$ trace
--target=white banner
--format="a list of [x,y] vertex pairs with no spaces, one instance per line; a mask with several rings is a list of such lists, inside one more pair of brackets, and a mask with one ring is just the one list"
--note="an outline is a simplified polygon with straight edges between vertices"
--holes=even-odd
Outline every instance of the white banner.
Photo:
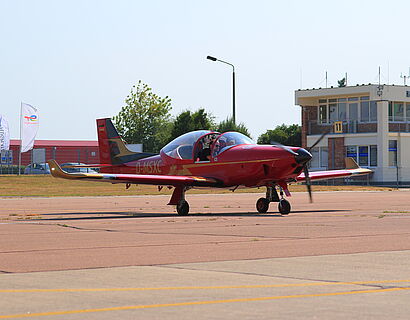
[[9,128],[7,120],[0,114],[0,151],[3,150],[9,150],[10,143]]
[[21,112],[22,116],[21,123],[21,132],[22,136],[21,147],[21,153],[31,150],[33,147],[34,143],[39,127],[39,122],[38,113],[37,109],[28,104],[22,103],[21,106]]

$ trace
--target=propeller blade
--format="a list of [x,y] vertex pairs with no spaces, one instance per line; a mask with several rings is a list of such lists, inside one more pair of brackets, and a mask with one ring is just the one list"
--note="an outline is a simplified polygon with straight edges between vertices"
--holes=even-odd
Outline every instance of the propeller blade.
[[316,146],[316,145],[320,143],[320,142],[324,137],[330,133],[330,130],[326,130],[313,145],[307,148],[306,150],[310,152],[310,150]]
[[292,150],[288,147],[282,144],[272,141],[271,140],[271,144],[276,147],[284,150],[294,155],[298,155],[297,153]]
[[304,172],[305,179],[308,193],[309,195],[310,203],[314,202],[313,201],[312,194],[311,182],[309,174],[309,171],[306,163],[303,168]]

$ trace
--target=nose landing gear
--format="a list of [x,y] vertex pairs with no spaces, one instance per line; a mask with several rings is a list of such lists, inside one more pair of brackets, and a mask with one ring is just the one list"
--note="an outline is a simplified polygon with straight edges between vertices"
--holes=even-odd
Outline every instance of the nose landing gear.
[[278,202],[278,209],[282,216],[283,215],[287,215],[289,214],[291,210],[291,206],[289,202],[283,197],[283,190],[281,186],[280,189],[280,199],[279,197],[276,188],[276,186],[267,186],[266,194],[266,198],[259,198],[256,203],[256,208],[259,213],[265,213],[267,212],[269,208],[270,202]]

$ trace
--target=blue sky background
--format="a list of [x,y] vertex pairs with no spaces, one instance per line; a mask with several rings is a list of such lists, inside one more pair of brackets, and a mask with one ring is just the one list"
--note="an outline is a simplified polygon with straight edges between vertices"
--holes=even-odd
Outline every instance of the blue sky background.
[[0,0],[0,111],[9,121],[12,138],[19,138],[19,110],[21,101],[31,104],[39,109],[40,115],[39,139],[96,139],[95,118],[110,117],[119,112],[132,86],[141,80],[149,85],[158,95],[171,97],[174,116],[183,110],[204,107],[220,121],[231,115],[231,67],[205,59],[209,54],[234,64],[236,68],[237,120],[248,126],[254,138],[281,123],[300,123],[300,108],[294,105],[294,91],[299,88],[325,87],[325,71],[328,71],[329,85],[336,85],[347,71],[350,84],[377,83],[378,66],[382,67],[382,83],[404,84],[399,73],[408,73],[410,64],[410,17],[410,1],[260,1],[189,1],[73,0],[69,1],[21,0]]

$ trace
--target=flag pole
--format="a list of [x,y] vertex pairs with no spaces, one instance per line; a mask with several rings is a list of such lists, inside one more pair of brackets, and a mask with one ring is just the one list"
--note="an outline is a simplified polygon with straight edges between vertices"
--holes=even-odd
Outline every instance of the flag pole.
[[21,126],[22,118],[22,103],[21,101],[20,114],[20,120],[19,118],[20,126],[20,141],[19,158],[18,170],[18,174],[20,177],[21,159],[22,142],[22,124]]

